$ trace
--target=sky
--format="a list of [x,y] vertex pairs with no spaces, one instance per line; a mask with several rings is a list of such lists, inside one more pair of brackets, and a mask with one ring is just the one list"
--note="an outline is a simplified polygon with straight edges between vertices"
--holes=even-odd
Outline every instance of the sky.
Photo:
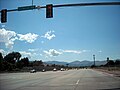
[[[9,53],[15,51],[15,52],[19,52],[22,54],[22,58],[24,57],[28,57],[30,61],[36,60],[51,61],[59,61],[70,62],[78,60],[81,61],[86,60],[93,61],[93,55],[97,56],[96,57],[96,60],[101,61],[106,60],[107,56],[111,59],[120,59],[120,6],[116,6],[112,5],[113,6],[96,6],[74,7],[64,7],[54,8],[53,11],[53,18],[46,18],[46,9],[33,10],[23,11],[8,12],[7,15],[7,23],[1,23],[0,21],[0,52],[2,52],[3,56],[4,56]],[[120,1],[118,0],[34,0],[33,4],[37,6],[44,6],[48,4],[54,4],[52,5],[58,4],[79,3],[103,2]],[[17,9],[18,7],[25,6],[30,6],[32,1],[33,0],[0,0],[0,10],[5,9]]]

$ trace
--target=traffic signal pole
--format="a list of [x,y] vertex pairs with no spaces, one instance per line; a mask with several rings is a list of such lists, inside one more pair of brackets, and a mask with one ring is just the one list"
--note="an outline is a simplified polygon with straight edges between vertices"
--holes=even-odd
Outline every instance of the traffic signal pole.
[[[104,2],[90,3],[82,3],[72,4],[68,4],[54,5],[50,4],[50,5],[43,6],[39,6],[33,5],[33,0],[32,1],[32,5],[30,6],[25,6],[19,7],[16,9],[14,9],[8,10],[6,8],[6,12],[22,11],[28,10],[39,9],[46,8],[46,18],[52,18],[53,16],[53,10],[52,10],[54,6],[54,8],[65,7],[69,7],[82,6],[102,6],[106,5],[104,6],[108,5],[106,6],[111,5],[120,5],[120,2]],[[3,12],[4,9],[0,11],[1,15],[1,20],[2,22],[0,23],[3,23],[7,22],[7,17],[7,13],[5,14]],[[5,16],[6,16],[5,18],[4,16]]]
[[[81,6],[98,6],[111,5],[120,5],[120,2],[100,2],[96,3],[85,3],[71,4],[65,4],[57,5],[53,5],[54,8],[61,7],[68,7]],[[37,6],[33,9],[39,9],[42,8],[40,9],[45,8],[47,7],[45,6]],[[17,10],[19,9],[10,9],[12,10],[7,10],[7,12],[19,11]],[[38,7],[39,7],[40,8],[38,8]],[[0,10],[0,12],[1,12],[1,11]]]

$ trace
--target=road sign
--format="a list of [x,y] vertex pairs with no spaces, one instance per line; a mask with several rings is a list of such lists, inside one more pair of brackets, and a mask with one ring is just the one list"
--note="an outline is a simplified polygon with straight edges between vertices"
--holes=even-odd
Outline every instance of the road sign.
[[35,9],[37,7],[34,5],[32,6],[30,6],[18,7],[18,11],[29,10]]

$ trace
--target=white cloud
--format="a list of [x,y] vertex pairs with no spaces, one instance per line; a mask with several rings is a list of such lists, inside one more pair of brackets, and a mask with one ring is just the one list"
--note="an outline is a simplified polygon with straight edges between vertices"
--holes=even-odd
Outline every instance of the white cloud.
[[81,51],[73,50],[61,50],[64,52],[69,53],[73,53],[78,54],[83,53]]
[[57,56],[61,54],[62,54],[62,53],[54,49],[51,49],[47,51],[43,51],[44,53],[50,56]]
[[28,33],[24,35],[22,34],[17,34],[19,38],[20,41],[25,41],[29,43],[32,43],[37,39],[38,35],[33,33],[34,34]]
[[46,35],[40,36],[49,40],[53,39],[55,36],[55,34],[51,34],[55,32],[54,31],[49,31],[44,34]]
[[33,52],[38,51],[38,49],[29,49],[27,50]]
[[100,50],[97,52],[102,53],[102,51]]
[[1,52],[3,57],[9,52],[4,51],[6,50],[0,49],[0,53]]
[[0,49],[0,51],[2,54],[6,52],[2,49]]
[[5,26],[5,25],[1,25],[3,29]]
[[34,34],[28,33],[24,35],[22,34],[17,34],[16,32],[4,29],[3,27],[1,30],[0,28],[0,43],[4,43],[6,47],[7,48],[12,49],[14,44],[15,39],[16,40],[25,41],[29,43],[32,43],[37,39],[38,35],[33,33]]
[[43,56],[41,53],[40,56]]
[[82,50],[81,52],[83,53],[88,52],[90,52],[90,50]]
[[79,54],[83,53],[90,52],[90,50],[64,50],[60,49],[58,50],[64,53],[70,53]]
[[10,31],[3,28],[1,29],[0,30],[0,42],[2,42],[6,44],[4,45],[8,48],[12,48],[14,44],[14,41],[17,39],[16,34],[14,31]]
[[22,57],[26,57],[31,58],[31,55],[33,55],[29,52],[23,51],[19,51],[22,56]]
[[37,53],[33,53],[34,56],[39,55]]

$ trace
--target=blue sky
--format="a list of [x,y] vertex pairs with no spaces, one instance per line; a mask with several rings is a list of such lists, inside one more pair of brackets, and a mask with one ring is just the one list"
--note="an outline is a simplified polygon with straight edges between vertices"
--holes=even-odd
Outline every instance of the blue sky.
[[[120,34],[120,6],[89,6],[91,7],[85,6],[87,7],[68,7],[54,8],[53,17],[54,18],[46,18],[46,10],[44,9],[36,10],[9,12],[8,14],[7,23],[4,24],[0,23],[0,50],[3,54],[4,55],[10,52],[15,51],[19,51],[22,55],[22,57],[29,57],[30,60],[40,60],[47,61],[52,60],[57,61],[64,61],[69,62],[77,60],[81,61],[86,60],[93,60],[92,57],[94,53],[96,56],[96,60],[106,60],[107,57],[110,57],[110,59],[116,59],[120,58],[120,38],[119,40]],[[82,3],[97,2],[120,1],[118,0],[65,0],[34,0],[34,5],[38,6],[42,6],[48,4],[55,4],[76,3]],[[31,0],[0,0],[0,10],[5,9],[15,9],[18,7],[31,5]]]

